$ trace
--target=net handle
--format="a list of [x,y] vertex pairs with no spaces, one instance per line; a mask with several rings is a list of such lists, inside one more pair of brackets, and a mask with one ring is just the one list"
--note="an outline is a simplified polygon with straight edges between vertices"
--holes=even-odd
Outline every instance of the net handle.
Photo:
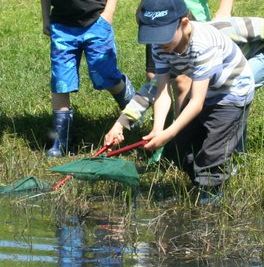
[[106,157],[110,157],[119,155],[120,154],[131,150],[136,148],[144,146],[149,141],[143,140],[141,140],[137,142],[126,146],[116,150],[109,152],[106,156]]
[[52,185],[52,190],[55,191],[59,190],[60,188],[64,186],[67,182],[73,178],[73,176],[71,175],[67,175],[65,176],[61,179]]
[[100,155],[110,148],[113,144],[115,142],[113,142],[109,144],[104,146],[95,153],[92,157],[96,157]]

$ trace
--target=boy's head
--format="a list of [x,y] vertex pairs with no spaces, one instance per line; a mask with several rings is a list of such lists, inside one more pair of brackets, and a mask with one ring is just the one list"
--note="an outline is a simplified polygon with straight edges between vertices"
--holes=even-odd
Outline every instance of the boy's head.
[[183,0],[143,0],[141,4],[140,8],[137,14],[138,18],[139,28],[138,35],[138,39],[139,43],[150,44],[164,44],[168,43],[173,39],[175,32],[179,25],[182,17],[188,16],[188,10],[186,5]]

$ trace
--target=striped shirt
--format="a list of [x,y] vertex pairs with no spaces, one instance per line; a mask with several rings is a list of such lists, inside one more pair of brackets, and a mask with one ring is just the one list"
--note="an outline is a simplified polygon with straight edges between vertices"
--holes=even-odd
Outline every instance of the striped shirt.
[[264,19],[257,17],[229,17],[231,18],[226,18],[219,20],[210,22],[211,25],[215,27],[223,33],[228,36],[235,42],[238,44],[247,59],[254,57],[257,53],[264,53]]
[[169,53],[164,51],[160,45],[153,45],[152,50],[157,74],[162,74],[169,73],[176,76],[180,74],[185,74],[194,81],[209,79],[209,86],[205,102],[205,105],[214,105],[212,104],[244,106],[252,101],[254,94],[254,80],[252,72],[246,59],[238,47],[230,38],[223,34],[215,28],[207,23],[197,22],[191,22],[192,28],[189,45],[186,51],[181,54],[175,52]]

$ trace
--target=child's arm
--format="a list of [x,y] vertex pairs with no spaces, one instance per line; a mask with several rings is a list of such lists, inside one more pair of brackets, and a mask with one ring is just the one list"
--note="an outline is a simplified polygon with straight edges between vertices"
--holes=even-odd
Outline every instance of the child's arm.
[[101,16],[105,19],[111,24],[112,24],[114,13],[116,9],[117,1],[118,0],[107,0],[106,5],[104,10],[101,14]]
[[214,19],[216,19],[226,17],[230,17],[231,15],[233,4],[233,0],[221,0],[220,3],[219,7],[215,14]]
[[152,132],[157,131],[162,131],[164,126],[165,121],[169,108],[170,110],[171,99],[168,93],[167,89],[169,85],[170,80],[169,79],[169,75],[159,75],[159,81],[157,86],[164,89],[164,90],[156,93],[156,89],[148,94],[145,90],[141,90],[141,94],[136,94],[126,107],[122,112],[122,113],[118,119],[110,130],[105,136],[104,140],[104,144],[110,145],[113,141],[116,145],[120,143],[124,140],[123,131],[124,128],[130,129],[130,124],[131,124],[140,119],[144,112],[149,106],[149,105],[153,103],[156,96],[160,96],[160,100],[155,103],[159,111],[160,119],[156,123],[154,127]]
[[171,98],[169,94],[170,81],[170,77],[169,74],[160,74],[156,75],[157,79],[157,91],[156,98],[154,104],[154,121],[153,130],[151,131],[158,132],[159,132],[163,130],[166,118],[171,106]]
[[[147,137],[143,138],[150,141],[145,145],[145,149],[154,150],[166,144],[190,123],[202,110],[206,96],[208,88],[209,83],[209,79],[199,81],[193,81],[191,91],[191,96],[190,100],[186,106],[182,111],[176,120],[166,129],[160,132],[155,135],[149,136],[145,136]],[[159,116],[158,109],[154,112]],[[159,121],[159,118],[155,118],[155,121]],[[154,105],[154,109],[158,108]]]
[[41,0],[42,20],[43,18],[43,33],[47,35],[50,35],[50,14],[51,4],[51,0]]
[[169,73],[165,74],[156,75],[157,79],[157,91],[156,98],[154,104],[154,124],[151,132],[146,136],[142,139],[149,140],[150,140],[156,136],[158,136],[160,132],[162,132],[164,127],[165,121],[171,105],[171,98],[169,94],[170,78]]

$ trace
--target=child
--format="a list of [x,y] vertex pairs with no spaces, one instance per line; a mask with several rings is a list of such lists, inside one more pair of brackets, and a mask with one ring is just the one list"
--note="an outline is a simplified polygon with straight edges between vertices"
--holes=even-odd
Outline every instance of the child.
[[99,90],[106,89],[112,94],[122,110],[133,96],[135,91],[127,76],[121,73],[117,67],[116,51],[115,47],[113,30],[111,25],[113,16],[116,6],[117,0],[99,0],[95,1],[89,0],[82,1],[78,0],[58,0],[54,1],[46,0],[42,0],[43,30],[45,34],[50,35],[51,41],[51,69],[52,73],[51,82],[53,117],[53,126],[55,134],[54,142],[51,149],[48,152],[48,156],[57,157],[64,155],[68,150],[69,129],[72,121],[73,112],[70,106],[70,100],[69,93],[78,91],[79,85],[79,69],[82,52],[84,52],[89,69],[89,75],[93,83],[94,88]]
[[[143,139],[150,141],[144,147],[149,150],[154,150],[165,145],[165,156],[173,160],[178,167],[187,172],[194,184],[209,191],[217,192],[219,188],[230,175],[230,167],[229,160],[243,134],[250,104],[254,95],[254,80],[249,64],[236,44],[211,25],[205,23],[189,21],[187,15],[188,9],[182,0],[158,0],[154,2],[150,0],[143,0],[138,16],[139,26],[139,42],[153,45],[152,49],[157,77],[157,84],[158,90],[154,105],[154,123],[152,131]],[[191,81],[190,95],[188,101],[177,118],[168,128],[164,129],[164,125],[171,103],[171,99],[168,92],[170,84],[170,77],[182,74],[187,75]]]

